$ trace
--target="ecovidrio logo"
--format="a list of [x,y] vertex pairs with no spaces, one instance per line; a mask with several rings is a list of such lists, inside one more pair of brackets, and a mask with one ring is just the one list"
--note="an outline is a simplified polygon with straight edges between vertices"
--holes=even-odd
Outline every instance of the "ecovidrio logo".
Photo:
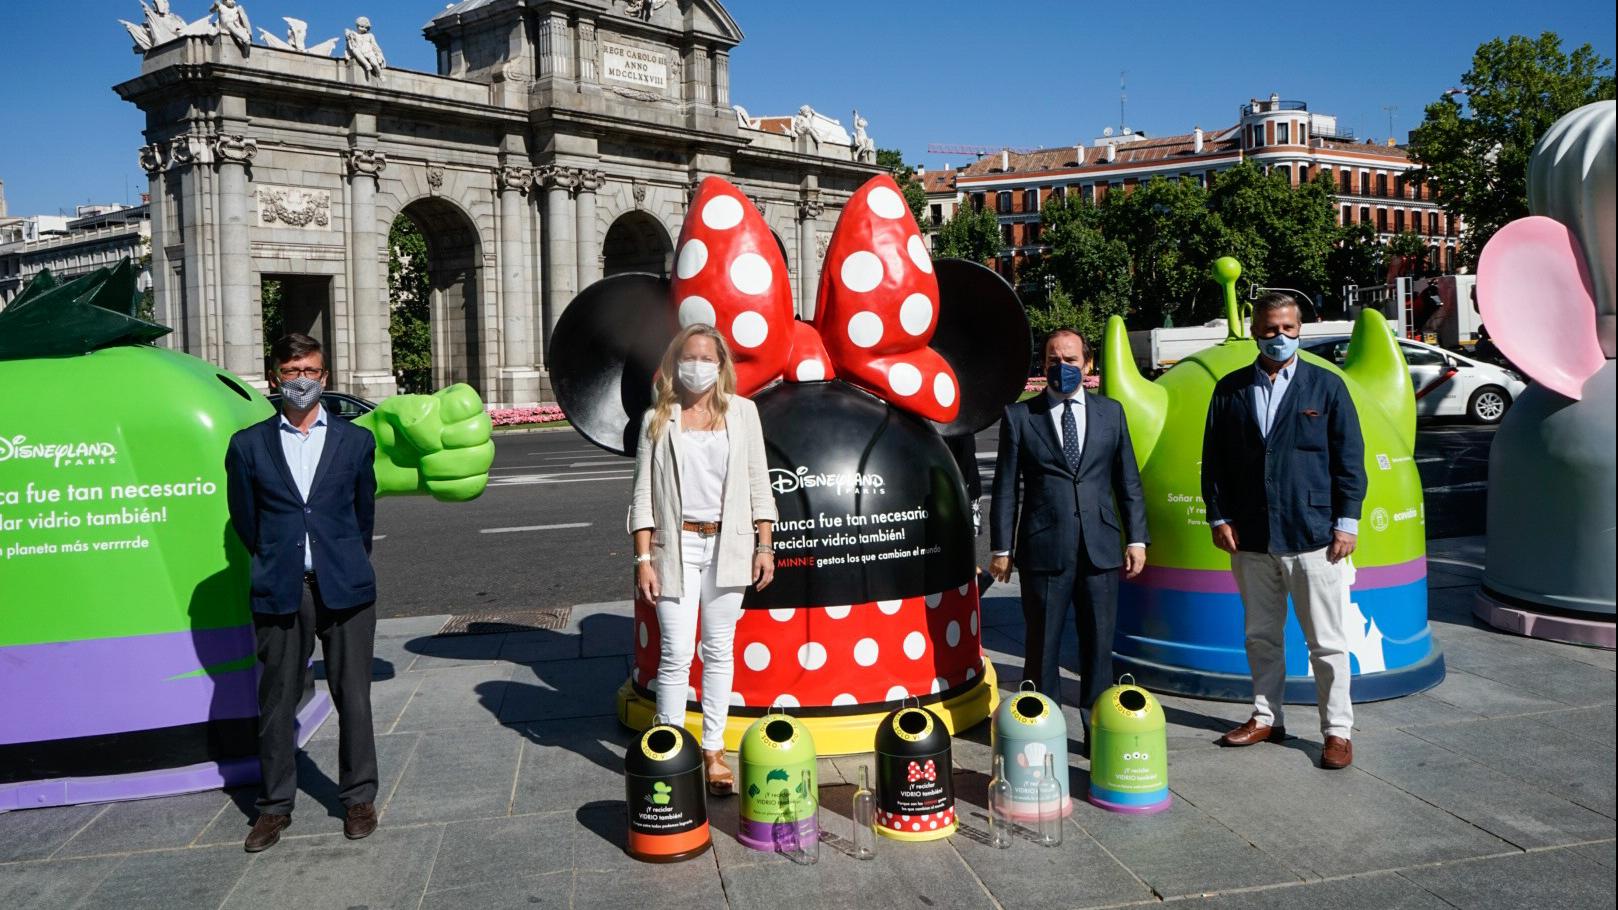
[[807,488],[830,488],[834,494],[843,495],[856,492],[885,495],[884,481],[881,475],[873,473],[844,472],[840,473],[811,472],[809,468],[799,465],[794,471],[778,468],[770,469],[770,487],[778,494],[792,493]]
[[28,460],[49,460],[54,467],[108,464],[115,463],[118,453],[116,446],[109,442],[77,442],[29,443],[27,435],[0,436],[0,463]]

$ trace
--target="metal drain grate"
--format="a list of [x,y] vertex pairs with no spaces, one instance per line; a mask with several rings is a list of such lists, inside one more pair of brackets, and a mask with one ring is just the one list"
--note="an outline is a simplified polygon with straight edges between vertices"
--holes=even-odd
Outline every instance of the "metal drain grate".
[[571,607],[525,610],[510,610],[495,612],[483,612],[453,615],[436,634],[442,636],[474,635],[533,631],[538,630],[559,630],[566,627],[570,619]]

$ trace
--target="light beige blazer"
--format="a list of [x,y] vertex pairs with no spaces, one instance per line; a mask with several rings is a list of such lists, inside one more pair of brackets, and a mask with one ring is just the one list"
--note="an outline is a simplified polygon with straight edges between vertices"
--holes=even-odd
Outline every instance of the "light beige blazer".
[[[726,479],[722,495],[720,540],[716,555],[718,587],[746,587],[751,581],[755,521],[777,521],[778,515],[770,485],[767,460],[757,408],[750,399],[733,395],[726,413],[729,446]],[[681,539],[682,509],[677,451],[681,432],[680,405],[674,404],[667,428],[654,443],[649,436],[654,410],[648,410],[644,416],[642,436],[637,448],[632,497],[627,524],[628,532],[652,528],[652,563],[664,597],[683,597],[683,572]]]

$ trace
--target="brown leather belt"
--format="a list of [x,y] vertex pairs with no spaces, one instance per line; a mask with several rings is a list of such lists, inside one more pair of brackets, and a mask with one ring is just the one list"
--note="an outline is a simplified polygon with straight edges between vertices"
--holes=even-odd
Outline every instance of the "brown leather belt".
[[720,530],[721,522],[682,521],[682,530],[693,532],[705,537],[710,537],[718,534]]

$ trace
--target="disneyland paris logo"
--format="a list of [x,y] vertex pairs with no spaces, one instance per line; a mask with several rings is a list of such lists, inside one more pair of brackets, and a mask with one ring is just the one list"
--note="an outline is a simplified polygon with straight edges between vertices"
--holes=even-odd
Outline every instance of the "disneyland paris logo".
[[792,493],[806,488],[830,488],[837,496],[857,492],[885,495],[884,481],[881,475],[872,473],[812,473],[807,467],[799,466],[793,471],[776,468],[770,470],[770,486],[778,494]]
[[91,465],[116,463],[117,447],[107,442],[91,442],[31,444],[25,434],[12,437],[0,436],[0,463],[16,460],[50,460],[55,468],[67,465]]

